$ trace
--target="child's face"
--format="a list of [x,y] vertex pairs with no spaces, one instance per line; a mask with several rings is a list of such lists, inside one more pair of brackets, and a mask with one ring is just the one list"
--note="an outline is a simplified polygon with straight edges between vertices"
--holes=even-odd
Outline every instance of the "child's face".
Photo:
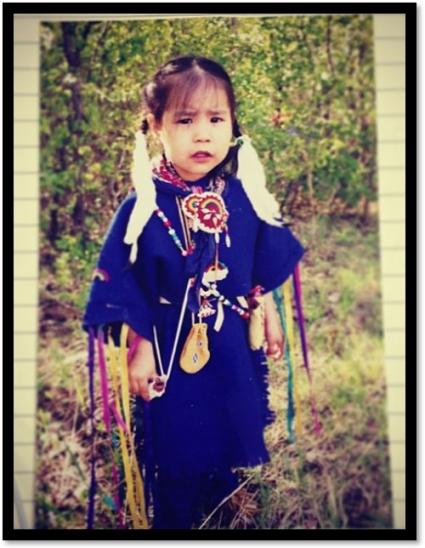
[[201,87],[191,98],[190,105],[183,110],[178,110],[174,107],[165,110],[160,124],[156,126],[167,159],[172,162],[174,167],[182,178],[189,181],[195,181],[205,175],[223,161],[228,152],[232,137],[232,119],[228,100],[225,91],[220,88],[206,90]]

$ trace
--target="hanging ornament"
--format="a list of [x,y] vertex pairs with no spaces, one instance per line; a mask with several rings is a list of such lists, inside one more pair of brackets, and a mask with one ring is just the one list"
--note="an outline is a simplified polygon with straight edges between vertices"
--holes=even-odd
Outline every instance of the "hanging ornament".
[[222,301],[218,301],[217,308],[217,317],[213,329],[217,332],[219,332],[223,323],[224,319],[224,312],[223,303]]
[[204,285],[208,285],[214,282],[223,280],[227,277],[228,273],[228,268],[224,263],[220,262],[217,263],[213,262],[207,268],[204,272],[202,282]]
[[201,287],[200,290],[200,296],[201,298],[218,297],[219,293],[216,288],[215,284],[210,284],[212,285],[207,285],[207,289],[205,289]]
[[207,323],[194,323],[184,345],[180,358],[180,366],[185,372],[193,374],[201,370],[209,360],[210,356],[208,346],[207,327]]
[[228,248],[231,247],[231,241],[230,236],[228,231],[228,227],[226,225],[225,232],[225,241],[226,245]]
[[212,305],[208,299],[203,299],[198,315],[202,318],[214,315],[216,311],[215,310]]

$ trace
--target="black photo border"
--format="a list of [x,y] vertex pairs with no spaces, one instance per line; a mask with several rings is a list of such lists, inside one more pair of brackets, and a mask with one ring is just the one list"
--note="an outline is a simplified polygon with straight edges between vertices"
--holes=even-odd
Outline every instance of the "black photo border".
[[[6,196],[13,186],[10,182],[13,178],[13,126],[13,15],[74,14],[144,14],[167,15],[259,15],[275,14],[288,15],[294,13],[320,14],[335,13],[404,14],[406,18],[406,181],[406,213],[406,255],[411,263],[406,272],[406,280],[409,273],[409,284],[406,283],[406,310],[409,302],[409,315],[406,316],[406,374],[406,529],[367,529],[285,530],[281,529],[235,530],[67,530],[13,529],[14,506],[13,499],[13,367],[10,367],[9,346],[3,343],[3,540],[236,540],[417,540],[417,473],[416,370],[416,153],[416,16],[417,2],[395,3],[242,3],[108,3],[3,3],[3,186],[3,230],[4,262],[3,295],[13,283],[13,224],[13,216],[9,214],[14,198]],[[3,306],[3,341],[10,341],[13,337],[13,307]]]

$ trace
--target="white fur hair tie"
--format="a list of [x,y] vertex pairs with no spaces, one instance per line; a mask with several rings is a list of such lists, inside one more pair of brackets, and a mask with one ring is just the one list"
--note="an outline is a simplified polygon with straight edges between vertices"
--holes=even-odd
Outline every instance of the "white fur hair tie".
[[259,218],[271,225],[282,227],[283,223],[279,209],[279,205],[275,197],[269,191],[266,186],[266,178],[263,166],[249,136],[246,134],[236,139],[236,144],[240,145],[238,153],[238,166],[237,177],[241,182],[244,189],[253,207]]
[[134,263],[137,257],[137,241],[151,215],[156,208],[156,196],[155,187],[152,181],[152,168],[148,153],[146,138],[142,131],[138,131],[136,135],[132,169],[131,173],[133,185],[136,191],[137,199],[130,216],[124,240],[125,243],[131,245],[130,262]]

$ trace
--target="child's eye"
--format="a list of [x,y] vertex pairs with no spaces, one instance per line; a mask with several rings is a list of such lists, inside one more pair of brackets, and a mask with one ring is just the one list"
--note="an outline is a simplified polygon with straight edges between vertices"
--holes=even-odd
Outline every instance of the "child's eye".
[[224,121],[223,118],[219,117],[212,117],[211,120],[211,122],[216,123],[220,121]]
[[192,119],[190,118],[182,118],[184,119],[179,119],[177,122],[177,123],[182,124],[187,124],[191,123]]

